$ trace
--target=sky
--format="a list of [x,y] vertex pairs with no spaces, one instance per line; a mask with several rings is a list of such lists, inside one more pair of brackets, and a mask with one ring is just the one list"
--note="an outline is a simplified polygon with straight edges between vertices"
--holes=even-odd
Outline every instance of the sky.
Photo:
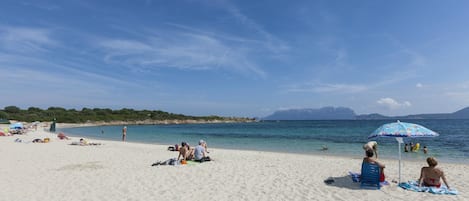
[[129,0],[125,1],[79,0],[59,1],[1,0],[0,6],[0,108],[12,105],[25,109],[29,107],[47,108],[53,106],[70,109],[93,108],[125,108],[158,110],[195,116],[212,115],[246,117],[264,117],[278,110],[307,108],[336,107],[349,107],[359,114],[379,113],[385,115],[400,115],[430,113],[450,113],[469,106],[469,8],[469,1],[398,0],[394,1],[366,0],[362,1],[310,0],[285,1],[265,0],[254,1],[202,0]]

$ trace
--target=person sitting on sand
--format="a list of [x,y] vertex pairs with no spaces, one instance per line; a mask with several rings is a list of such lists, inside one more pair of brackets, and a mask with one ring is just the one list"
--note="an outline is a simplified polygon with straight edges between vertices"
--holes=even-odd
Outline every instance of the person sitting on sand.
[[443,182],[444,182],[448,189],[450,189],[450,187],[447,182],[446,179],[444,172],[440,169],[436,167],[438,163],[436,159],[433,157],[428,157],[427,159],[428,167],[422,167],[420,177],[418,181],[420,188],[422,185],[427,186],[433,186],[439,188],[441,185],[440,178],[442,178]]
[[183,160],[189,160],[193,159],[194,154],[194,150],[191,149],[189,145],[189,144],[185,143],[187,142],[182,142],[181,145],[180,149],[179,147],[179,152],[178,159],[176,160],[180,160],[181,156]]
[[378,149],[378,145],[376,141],[369,141],[369,142],[364,145],[363,144],[363,148],[366,152],[367,150],[371,150],[373,151],[376,158],[377,160],[378,156],[377,149]]
[[71,139],[63,133],[62,132],[58,134],[57,137],[62,140],[66,139],[67,140]]
[[380,168],[380,182],[384,182],[385,180],[384,170],[385,166],[383,163],[379,162],[375,159],[373,159],[374,151],[370,149],[369,149],[364,153],[366,153],[366,157],[363,159],[363,163],[370,163],[378,165]]
[[[206,150],[205,148],[206,145],[204,140],[200,140],[198,145],[195,147],[194,152],[194,160],[197,161],[202,162],[206,161],[210,161],[211,159],[206,154]],[[204,145],[205,143],[205,146]]]

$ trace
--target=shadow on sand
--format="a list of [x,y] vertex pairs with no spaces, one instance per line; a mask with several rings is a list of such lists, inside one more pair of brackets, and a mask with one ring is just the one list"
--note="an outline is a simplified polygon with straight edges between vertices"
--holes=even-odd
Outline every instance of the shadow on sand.
[[348,175],[344,175],[346,176],[334,177],[330,177],[325,179],[324,182],[325,185],[338,187],[340,188],[344,188],[356,190],[362,190],[364,189],[360,188],[360,183],[356,182],[353,182],[350,176]]

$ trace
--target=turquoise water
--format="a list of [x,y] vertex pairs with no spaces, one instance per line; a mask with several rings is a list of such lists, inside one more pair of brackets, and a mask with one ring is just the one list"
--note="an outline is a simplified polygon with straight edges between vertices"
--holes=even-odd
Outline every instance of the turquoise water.
[[[247,123],[201,124],[155,125],[128,125],[127,136],[127,141],[154,144],[172,145],[185,141],[192,145],[196,144],[200,138],[208,142],[209,147],[232,149],[239,149],[269,151],[293,153],[343,155],[355,157],[363,157],[362,145],[368,141],[367,136],[382,124],[393,122],[392,120],[361,120],[339,121],[271,121]],[[405,142],[421,143],[421,148],[426,145],[430,152],[426,155],[421,152],[415,153],[403,153],[402,158],[406,160],[422,160],[429,156],[435,156],[444,161],[464,163],[469,163],[469,120],[410,120],[405,122],[420,124],[439,133],[440,136],[432,138],[404,138]],[[67,134],[105,140],[121,140],[121,134],[122,126],[97,126],[91,127],[59,129]],[[398,144],[394,138],[376,138],[379,144],[379,156],[387,158],[398,159]],[[327,151],[321,150],[324,145],[328,147]]]

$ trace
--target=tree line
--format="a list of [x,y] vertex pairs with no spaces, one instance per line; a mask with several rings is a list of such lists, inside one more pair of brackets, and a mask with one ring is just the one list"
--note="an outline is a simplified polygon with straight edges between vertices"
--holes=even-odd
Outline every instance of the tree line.
[[0,119],[5,119],[16,120],[25,122],[44,121],[51,121],[55,119],[59,123],[79,123],[103,121],[105,122],[118,121],[139,121],[152,120],[156,121],[161,120],[204,120],[209,121],[218,120],[222,121],[227,120],[249,120],[246,118],[220,117],[221,116],[190,116],[165,112],[160,110],[137,110],[126,108],[118,110],[95,108],[82,108],[81,110],[71,109],[67,109],[59,107],[50,107],[45,110],[37,107],[30,107],[27,109],[22,109],[16,106],[8,106],[1,110],[0,111]]

